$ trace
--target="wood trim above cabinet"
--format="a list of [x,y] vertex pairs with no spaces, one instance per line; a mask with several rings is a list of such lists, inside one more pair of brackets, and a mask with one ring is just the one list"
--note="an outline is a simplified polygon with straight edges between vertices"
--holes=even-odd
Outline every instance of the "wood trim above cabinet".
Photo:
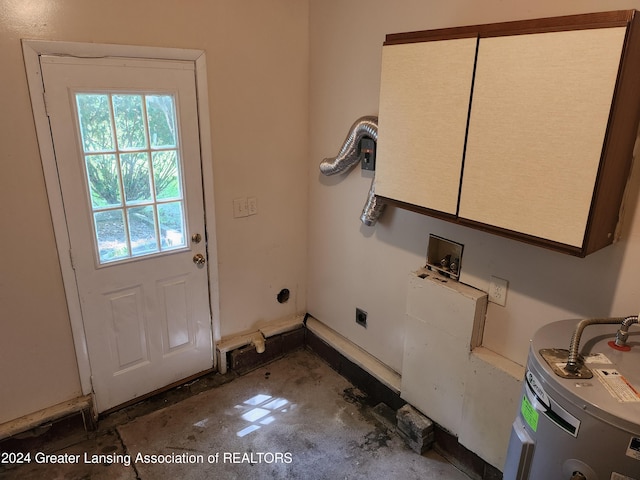
[[[625,191],[633,160],[633,151],[640,121],[640,16],[636,10],[615,11],[491,24],[392,34],[386,36],[384,46],[465,38],[482,38],[617,27],[627,27],[608,120],[592,195],[582,245],[569,245],[543,238],[530,234],[484,223],[477,220],[467,219],[430,208],[407,203],[400,198],[389,198],[384,196],[386,192],[380,192],[384,201],[402,208],[560,252],[583,257],[614,242]],[[381,108],[379,140],[383,143],[385,134],[383,112]],[[378,163],[385,162],[384,156],[379,156]],[[473,95],[471,100],[470,113],[473,106]],[[385,165],[387,170],[393,166]],[[464,162],[462,175],[464,179]]]
[[602,12],[535,19],[513,21],[500,23],[464,26],[390,34],[386,35],[384,45],[421,42],[457,38],[502,36],[582,29],[604,28],[628,25],[635,16],[636,10],[620,10],[616,11]]

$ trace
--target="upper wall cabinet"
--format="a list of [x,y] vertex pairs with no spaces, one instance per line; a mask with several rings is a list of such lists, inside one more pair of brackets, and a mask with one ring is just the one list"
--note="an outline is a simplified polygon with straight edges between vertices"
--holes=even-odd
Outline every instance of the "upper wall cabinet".
[[613,12],[388,35],[383,49],[376,184],[376,193],[391,203],[444,219],[583,257],[613,242],[640,118],[640,41],[639,18],[635,11]]

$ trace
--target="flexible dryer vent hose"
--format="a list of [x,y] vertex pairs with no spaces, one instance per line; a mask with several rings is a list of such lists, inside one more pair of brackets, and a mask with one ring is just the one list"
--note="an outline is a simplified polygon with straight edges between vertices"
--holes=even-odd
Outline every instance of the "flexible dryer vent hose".
[[328,176],[343,172],[349,169],[361,160],[361,156],[358,147],[360,141],[366,137],[370,138],[377,142],[378,132],[378,118],[375,116],[364,116],[355,121],[349,131],[337,156],[323,160],[320,165],[320,170],[322,174]]
[[[320,170],[323,175],[328,176],[344,172],[348,170],[355,165],[362,159],[362,155],[359,149],[359,143],[364,138],[370,138],[377,143],[378,133],[378,120],[377,116],[365,116],[360,118],[352,125],[346,138],[337,156],[324,159],[320,165]],[[374,226],[384,209],[385,205],[375,194],[375,177],[371,184],[367,199],[360,218],[363,224],[370,226]]]

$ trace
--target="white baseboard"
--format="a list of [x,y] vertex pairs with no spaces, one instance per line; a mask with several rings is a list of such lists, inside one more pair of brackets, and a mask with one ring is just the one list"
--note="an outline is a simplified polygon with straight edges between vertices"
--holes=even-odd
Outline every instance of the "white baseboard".
[[291,331],[301,327],[303,324],[304,315],[299,314],[259,325],[256,330],[239,333],[228,337],[223,338],[216,344],[218,370],[220,374],[226,374],[228,369],[227,360],[227,353],[231,351],[251,344],[255,335],[260,333],[266,340],[266,338]]
[[314,318],[309,315],[306,322],[306,327],[318,337],[324,341],[348,359],[370,374],[398,395],[400,392],[401,378],[399,374],[370,354],[362,349],[352,342]]

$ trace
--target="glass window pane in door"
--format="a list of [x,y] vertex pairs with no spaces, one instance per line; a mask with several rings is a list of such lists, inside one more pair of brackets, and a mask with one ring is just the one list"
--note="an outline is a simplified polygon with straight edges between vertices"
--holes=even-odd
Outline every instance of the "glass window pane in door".
[[153,206],[132,207],[127,210],[128,214],[129,234],[130,236],[132,256],[139,256],[159,251],[157,240],[157,231]]
[[182,202],[171,202],[169,203],[157,204],[160,227],[162,249],[165,250],[177,248],[185,246],[184,224]]
[[177,146],[176,121],[174,102],[172,95],[147,95],[146,99],[151,148],[168,148]]
[[152,152],[152,160],[154,175],[156,198],[160,200],[177,199],[182,198],[179,165],[176,150]]
[[115,120],[117,142],[119,150],[134,150],[145,149],[147,146],[145,125],[143,112],[142,95],[126,94],[113,95],[114,118]]
[[127,153],[120,154],[121,171],[126,203],[131,204],[153,201],[151,190],[151,180],[148,153],[145,152],[141,153]]
[[94,222],[98,245],[100,263],[104,263],[120,259],[129,257],[129,249],[128,245],[123,212],[120,208],[116,210],[104,211],[94,213]]
[[120,187],[118,167],[115,154],[100,154],[98,155],[85,155],[85,161],[86,173],[89,187],[92,207],[96,209],[122,205],[122,199]]
[[109,95],[107,94],[81,93],[76,95],[76,100],[83,152],[87,153],[94,152],[113,151],[115,146],[114,142],[111,115]]

